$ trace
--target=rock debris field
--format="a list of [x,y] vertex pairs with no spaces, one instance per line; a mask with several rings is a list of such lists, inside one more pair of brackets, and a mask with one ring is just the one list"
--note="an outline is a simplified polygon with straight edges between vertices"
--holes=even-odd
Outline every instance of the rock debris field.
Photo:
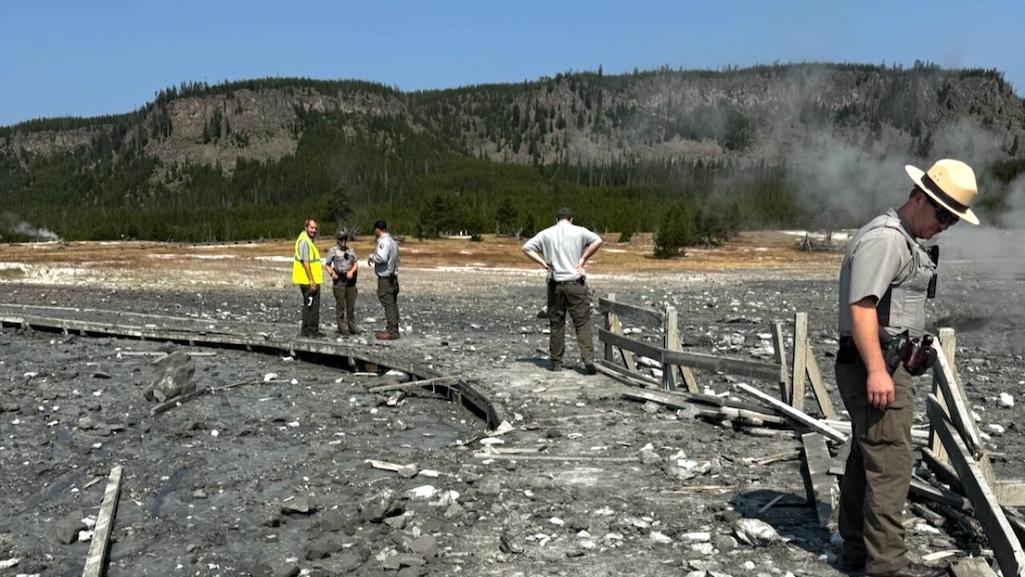
[[[399,356],[474,383],[504,409],[513,430],[496,435],[475,413],[424,388],[374,393],[368,388],[409,378],[393,371],[359,372],[294,356],[4,327],[0,335],[0,575],[80,575],[111,466],[125,467],[107,571],[108,576],[467,575],[833,576],[847,574],[838,569],[839,540],[820,526],[806,496],[798,430],[748,431],[731,423],[703,420],[665,406],[623,399],[622,392],[637,389],[603,375],[583,375],[572,336],[567,341],[566,371],[547,371],[547,320],[538,317],[545,294],[536,273],[408,270],[402,276],[402,340],[381,344],[371,339],[383,316],[367,278],[356,306],[362,334],[340,338],[368,352]],[[770,324],[780,321],[791,335],[794,312],[808,312],[811,343],[837,408],[831,361],[835,345],[835,260],[806,270],[592,276],[593,299],[614,292],[620,301],[656,308],[676,306],[686,350],[771,360]],[[954,261],[944,263],[940,297],[930,308],[931,323],[957,329],[957,368],[1000,479],[1025,479],[1022,404],[1025,315],[1020,308],[1025,277]],[[294,337],[298,327],[297,293],[280,287],[128,289],[116,286],[52,286],[21,279],[0,284],[0,314],[62,317],[72,308],[92,319],[131,324],[160,323],[158,316],[189,319],[211,327]],[[984,536],[970,523],[932,523],[909,509],[905,517],[910,547],[916,557],[952,550],[949,561],[988,549]],[[745,382],[774,393],[776,384],[695,370],[699,385],[712,395],[737,396],[734,383]],[[212,390],[153,417],[150,410],[178,384]],[[629,336],[658,344],[660,333],[639,325]],[[322,313],[323,328],[332,330],[333,299],[326,297]],[[918,379],[920,420],[928,379]],[[373,468],[368,459],[400,466]]]

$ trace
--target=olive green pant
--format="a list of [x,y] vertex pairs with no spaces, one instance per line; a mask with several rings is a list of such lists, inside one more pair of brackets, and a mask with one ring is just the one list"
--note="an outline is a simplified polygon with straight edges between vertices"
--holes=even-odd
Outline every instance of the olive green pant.
[[305,335],[318,333],[319,329],[320,309],[320,290],[311,293],[310,289],[310,285],[299,285],[302,297],[301,319],[302,317],[301,334]]
[[896,571],[908,566],[902,512],[909,489],[913,466],[911,431],[913,420],[914,394],[912,378],[901,366],[894,372],[895,401],[883,411],[868,404],[866,388],[867,371],[861,362],[849,364],[837,362],[835,372],[836,380],[845,406],[850,414],[853,430],[851,448],[841,486],[839,517],[839,530],[844,540],[843,553],[848,560],[866,559],[866,572],[870,575]]
[[336,314],[337,330],[340,332],[355,332],[354,307],[358,292],[356,285],[348,286],[343,282],[339,282],[334,284],[332,288],[336,304]]
[[386,321],[386,330],[393,335],[399,335],[399,312],[397,302],[397,297],[399,293],[399,283],[397,275],[388,277],[378,277],[377,295],[380,302],[384,309]]
[[595,361],[590,320],[590,301],[586,285],[580,282],[557,283],[553,281],[548,283],[548,301],[547,312],[550,322],[550,356],[552,360],[561,362],[565,352],[565,322],[567,311],[572,320],[575,330],[582,361],[586,364],[591,364]]

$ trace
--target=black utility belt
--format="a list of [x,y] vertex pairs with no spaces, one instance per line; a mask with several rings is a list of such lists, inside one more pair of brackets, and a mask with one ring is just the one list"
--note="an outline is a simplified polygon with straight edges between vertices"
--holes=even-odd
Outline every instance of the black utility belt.
[[574,284],[585,285],[585,277],[579,277],[581,278],[571,280],[561,281],[550,280],[551,283],[557,285],[567,285]]
[[398,279],[398,275],[396,274],[392,274],[394,275],[378,275],[378,278],[381,279],[391,280],[392,279]]
[[[887,344],[880,344],[888,371],[893,374],[899,366],[903,366],[905,370],[913,376],[922,375],[936,363],[936,353],[933,347],[933,336],[927,333],[921,337],[910,337],[907,330],[893,337]],[[837,362],[841,364],[854,365],[862,365],[863,361],[852,336],[848,335],[841,335],[837,355]]]

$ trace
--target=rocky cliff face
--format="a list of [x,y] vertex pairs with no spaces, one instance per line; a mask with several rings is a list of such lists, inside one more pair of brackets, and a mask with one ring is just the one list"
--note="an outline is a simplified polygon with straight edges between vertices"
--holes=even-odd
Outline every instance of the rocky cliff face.
[[274,161],[294,153],[302,137],[299,111],[335,113],[352,118],[395,117],[416,129],[437,131],[450,145],[475,156],[501,162],[595,164],[644,161],[766,163],[793,162],[826,146],[854,146],[870,154],[897,153],[924,157],[947,152],[947,144],[969,132],[985,141],[986,150],[1005,157],[1022,154],[1017,143],[1025,137],[1025,106],[998,74],[991,71],[946,71],[927,66],[898,70],[870,66],[794,65],[719,72],[656,71],[611,77],[588,73],[565,75],[532,83],[480,86],[405,95],[389,89],[326,88],[324,83],[267,88],[212,89],[151,104],[136,113],[67,130],[27,125],[7,128],[0,135],[0,150],[21,159],[99,148],[107,141],[112,155],[132,148],[167,165],[202,164],[230,172],[238,160]]

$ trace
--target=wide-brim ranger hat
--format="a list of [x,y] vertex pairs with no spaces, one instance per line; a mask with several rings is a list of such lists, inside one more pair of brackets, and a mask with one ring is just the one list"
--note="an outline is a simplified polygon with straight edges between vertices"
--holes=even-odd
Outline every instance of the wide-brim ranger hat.
[[969,206],[978,194],[975,174],[971,167],[961,161],[950,159],[942,159],[933,164],[926,173],[911,165],[906,165],[905,170],[915,184],[940,205],[951,213],[957,215],[960,219],[973,225],[979,225],[979,220]]

